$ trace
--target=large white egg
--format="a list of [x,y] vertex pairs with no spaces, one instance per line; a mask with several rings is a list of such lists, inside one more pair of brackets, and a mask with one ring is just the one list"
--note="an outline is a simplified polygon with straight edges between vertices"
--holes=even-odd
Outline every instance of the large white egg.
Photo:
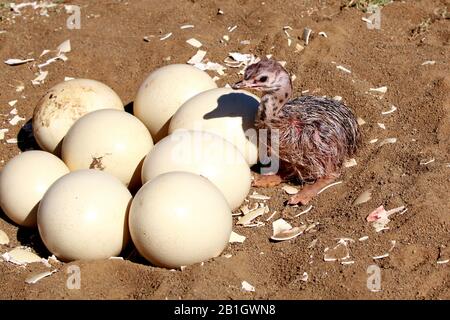
[[92,260],[103,259],[119,255],[129,240],[128,221],[128,210],[132,197],[129,191],[117,178],[104,172],[88,169],[69,173],[55,182],[45,194],[39,206],[37,217],[39,232],[44,243],[49,251],[61,259],[67,261],[82,259]]
[[60,83],[50,89],[39,102],[34,111],[33,120],[32,124],[34,136],[40,147],[44,150],[57,154],[59,153],[60,145],[62,140],[75,121],[84,115],[95,110],[110,108],[113,109],[124,110],[123,104],[119,96],[108,86],[98,81],[87,79],[75,79]]
[[249,165],[256,164],[258,159],[257,136],[254,123],[259,104],[259,98],[251,93],[241,90],[235,90],[227,88],[217,88],[199,94],[185,102],[173,116],[169,128],[169,134],[178,129],[200,130],[215,133],[231,143],[243,154]]
[[71,171],[82,169],[96,169],[104,171],[113,175],[120,179],[123,183],[132,189],[141,185],[141,169],[143,160],[153,146],[152,137],[143,123],[139,119],[128,113],[123,111],[108,109],[95,111],[85,115],[74,124],[68,132],[62,144],[62,158]]
[[142,182],[144,183],[154,178],[163,173],[175,171],[182,171],[191,172],[206,177],[219,188],[224,195],[232,209],[238,208],[242,203],[248,194],[251,186],[251,174],[250,169],[246,161],[240,152],[229,142],[214,134],[200,131],[195,131],[179,130],[159,141],[145,159],[142,169]]
[[141,86],[134,101],[133,114],[137,117],[146,125],[156,142],[166,136],[170,119],[172,116],[184,102],[201,92],[218,87],[212,79],[207,73],[189,65],[179,64],[172,64],[155,70],[148,76]]
[[2,170],[0,174],[0,203],[1,207],[7,216],[13,221],[19,225],[27,227],[36,227],[36,218],[38,205],[48,188],[58,179],[69,172],[67,166],[58,158],[50,153],[42,151],[26,151],[11,159]]
[[220,255],[228,243],[232,228],[232,220],[231,211],[225,198],[217,187],[212,184],[208,179],[192,173],[184,172],[171,172],[160,175],[143,186],[136,195],[131,206],[129,220],[130,231],[132,239],[140,254],[156,266],[174,268],[201,262]]

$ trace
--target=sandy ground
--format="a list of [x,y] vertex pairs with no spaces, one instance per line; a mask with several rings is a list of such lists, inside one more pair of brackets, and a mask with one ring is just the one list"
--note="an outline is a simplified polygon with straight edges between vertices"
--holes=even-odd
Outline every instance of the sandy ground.
[[[68,76],[97,79],[111,86],[127,104],[132,102],[140,84],[149,72],[168,63],[185,63],[197,50],[184,42],[193,36],[202,42],[210,60],[221,63],[230,52],[252,53],[256,55],[271,54],[277,59],[287,61],[286,68],[298,78],[293,82],[297,96],[305,90],[317,95],[340,96],[367,123],[362,126],[364,142],[356,157],[357,165],[347,169],[341,178],[343,183],[327,190],[312,202],[313,210],[289,222],[293,224],[320,222],[316,229],[290,241],[275,243],[270,241],[271,223],[259,228],[234,227],[235,231],[248,237],[243,244],[230,244],[223,254],[232,254],[231,259],[222,256],[184,270],[171,271],[153,267],[128,249],[123,255],[130,258],[123,261],[76,261],[69,264],[55,264],[58,272],[34,285],[25,284],[26,277],[49,268],[39,263],[21,267],[0,261],[0,298],[5,299],[167,299],[450,299],[450,263],[436,263],[450,258],[450,155],[450,21],[443,17],[450,9],[448,0],[395,1],[381,9],[381,29],[369,29],[362,18],[370,15],[355,8],[341,8],[341,1],[264,1],[155,1],[151,0],[99,1],[68,1],[48,10],[48,16],[26,7],[18,17],[3,5],[0,14],[0,50],[0,59],[34,57],[40,64],[53,55],[38,58],[43,49],[54,49],[67,38],[71,40],[72,48],[67,61],[57,61],[44,69],[50,72],[44,84],[32,85],[30,81],[36,77],[37,62],[16,66],[0,65],[0,86],[1,128],[9,128],[0,144],[1,166],[21,150],[34,147],[27,128],[20,130],[31,117],[34,106],[46,90]],[[1,212],[0,229],[6,232],[11,240],[8,246],[0,246],[1,254],[18,245],[28,245],[44,258],[49,255],[40,241],[37,231],[18,228]],[[405,213],[393,215],[388,229],[377,234],[365,217],[381,204],[388,209],[404,206],[408,209]],[[257,190],[272,197],[267,204],[286,218],[301,211],[306,207],[286,208],[283,203],[289,197],[280,187]],[[348,245],[353,264],[324,261],[324,250],[335,246],[339,238],[352,238]],[[68,30],[65,24],[70,15],[64,9],[64,4],[75,4],[81,7],[81,30]],[[371,292],[367,287],[368,267],[375,264],[381,269],[381,292]],[[67,267],[77,264],[81,271],[81,289],[67,289]],[[302,37],[304,27],[311,27],[316,34],[302,52],[295,52],[295,43],[304,44]],[[17,100],[18,114],[26,119],[14,126],[10,125],[10,100]],[[236,69],[228,69],[218,82],[219,87],[239,79]],[[368,188],[372,190],[372,200],[359,206],[352,205],[355,198]],[[256,292],[242,292],[240,286],[245,279],[256,288]],[[283,26],[291,26],[292,43],[289,47]],[[388,86],[385,94],[369,92],[369,88]],[[395,144],[379,145],[384,138],[398,138]],[[162,42],[158,38],[170,31],[173,35]],[[182,24],[194,24],[195,28],[180,30]],[[377,260],[372,258],[388,252],[390,256]],[[393,105],[398,108],[395,112],[383,115]],[[16,92],[16,85],[25,85],[23,92]],[[12,138],[19,138],[19,144],[5,142]],[[226,33],[231,39],[227,42],[219,42]],[[338,69],[338,64],[350,69],[351,73]],[[321,31],[327,32],[327,38],[317,35]],[[230,33],[227,28],[235,25],[236,29]],[[368,236],[367,241],[358,241],[362,236]],[[422,65],[428,59],[436,63]],[[142,38],[156,35],[147,42]],[[219,7],[225,14],[217,15]],[[247,39],[251,44],[240,44]],[[386,125],[383,130],[377,123]]]

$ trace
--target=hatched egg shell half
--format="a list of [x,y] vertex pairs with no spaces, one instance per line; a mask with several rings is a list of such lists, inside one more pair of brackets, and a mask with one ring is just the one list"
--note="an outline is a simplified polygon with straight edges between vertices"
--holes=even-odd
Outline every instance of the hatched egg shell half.
[[183,104],[173,116],[169,126],[169,134],[179,129],[185,129],[205,131],[217,134],[234,145],[243,155],[249,165],[256,164],[258,159],[257,138],[257,133],[254,123],[260,100],[258,97],[244,90],[234,90],[230,88],[218,88],[203,92],[190,99]]

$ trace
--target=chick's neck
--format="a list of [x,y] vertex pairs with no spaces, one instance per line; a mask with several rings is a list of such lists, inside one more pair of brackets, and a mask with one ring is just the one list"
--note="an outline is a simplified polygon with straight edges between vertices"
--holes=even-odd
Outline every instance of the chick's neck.
[[264,122],[276,118],[282,108],[289,100],[292,94],[292,84],[288,75],[286,80],[281,81],[277,89],[270,91],[266,92],[264,96],[262,97],[257,116],[258,120]]

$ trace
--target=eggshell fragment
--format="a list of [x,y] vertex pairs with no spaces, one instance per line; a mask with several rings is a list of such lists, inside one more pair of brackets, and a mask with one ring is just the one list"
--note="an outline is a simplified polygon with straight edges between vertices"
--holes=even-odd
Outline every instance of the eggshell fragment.
[[71,51],[71,45],[70,40],[67,40],[65,41],[58,46],[57,48],[60,54],[61,53],[67,53]]
[[306,213],[310,211],[313,207],[311,204],[309,207],[299,213],[293,216],[296,217],[297,217]]
[[395,112],[397,109],[398,108],[393,105],[391,105],[391,109],[390,110],[381,112],[383,114],[381,115],[385,115]]
[[3,254],[2,256],[3,258],[6,262],[10,262],[17,265],[25,265],[29,263],[41,262],[41,258],[39,256],[32,252],[30,248],[22,247],[17,247],[12,250]]
[[255,292],[255,287],[253,286],[249,283],[247,281],[243,281],[241,284],[241,290],[248,292]]
[[230,236],[229,242],[232,243],[243,243],[245,241],[246,237],[242,235],[240,235],[232,231],[231,235]]
[[345,168],[356,166],[357,164],[356,160],[353,158],[349,159],[347,159],[344,163],[344,167],[347,167]]
[[292,195],[296,194],[300,191],[298,189],[292,186],[286,185],[285,184],[282,188],[287,194]]
[[397,138],[388,138],[384,139],[384,140],[380,142],[380,146],[382,146],[386,144],[393,144],[397,142]]
[[303,225],[299,227],[293,227],[287,222],[283,219],[280,219],[276,220],[272,223],[273,227],[273,234],[271,237],[272,240],[280,241],[289,240],[294,238],[298,236],[304,232],[307,226]]
[[250,222],[256,218],[264,214],[265,212],[265,208],[263,207],[261,207],[251,211],[239,219],[237,223],[239,225],[246,225],[250,224]]
[[375,88],[370,88],[369,91],[373,92],[382,93],[384,93],[382,94],[386,93],[388,88],[386,87],[388,86],[381,86],[383,87]]
[[57,272],[56,268],[55,270],[49,271],[44,272],[33,275],[27,278],[25,281],[28,284],[34,284],[46,277],[47,277],[51,275],[56,272]]
[[367,122],[365,120],[360,117],[358,117],[357,120],[358,125],[361,126],[365,124]]
[[261,200],[265,201],[266,200],[270,200],[271,197],[265,195],[254,193],[248,197],[255,200]]
[[7,60],[3,62],[8,65],[13,66],[19,65],[34,61],[35,60],[31,58],[29,59],[16,59],[12,58]]
[[362,204],[369,201],[370,200],[372,195],[371,190],[367,190],[362,193],[354,200],[353,205],[357,205]]
[[351,70],[348,69],[340,65],[338,65],[337,68],[338,69],[343,71],[347,73],[351,73]]
[[295,238],[300,235],[305,231],[306,227],[304,224],[303,226],[299,227],[293,227],[293,228],[289,230],[283,231],[279,233],[272,235],[271,239],[277,241],[282,241],[289,240]]
[[190,38],[192,39],[188,39],[186,42],[192,46],[196,48],[200,48],[202,45],[202,43],[196,39],[194,38]]
[[6,233],[2,230],[0,230],[0,245],[8,245],[10,240],[9,239],[9,238]]

